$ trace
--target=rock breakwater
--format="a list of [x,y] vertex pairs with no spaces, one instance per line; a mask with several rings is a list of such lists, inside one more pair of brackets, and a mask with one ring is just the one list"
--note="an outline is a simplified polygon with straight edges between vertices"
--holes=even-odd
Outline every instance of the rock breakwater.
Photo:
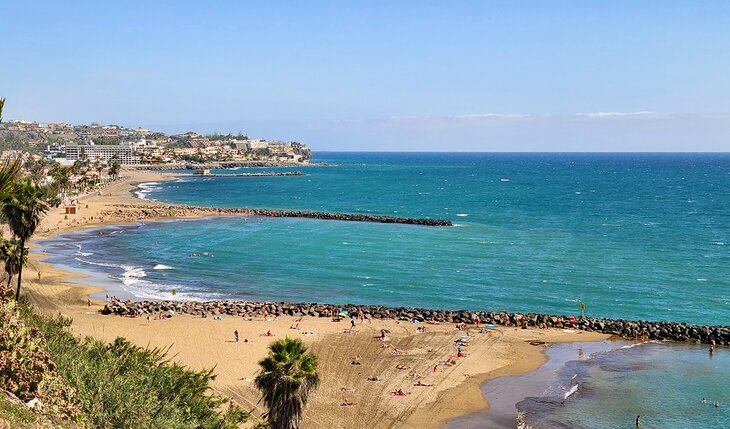
[[131,167],[137,170],[148,171],[192,170],[203,169],[225,169],[248,168],[290,167],[323,166],[335,166],[335,164],[320,162],[305,162],[261,161],[229,161],[225,162],[195,163],[184,162],[167,164],[152,164],[138,165]]
[[258,316],[301,316],[334,318],[344,311],[356,318],[360,314],[371,320],[388,319],[407,321],[466,324],[473,324],[478,317],[482,324],[507,327],[558,328],[600,332],[625,338],[725,345],[730,345],[730,326],[706,326],[681,323],[600,318],[589,318],[531,313],[519,313],[455,310],[438,310],[418,308],[321,304],[309,303],[222,301],[150,301],[128,302],[114,301],[108,304],[99,312],[106,315],[133,316],[154,315],[176,313],[196,316],[213,315],[223,315],[235,317],[250,318]]
[[197,173],[183,173],[177,175],[183,177],[206,177],[204,178],[213,177],[280,177],[293,176],[306,176],[306,174],[302,172],[298,171],[288,171],[286,172],[264,172],[242,173],[221,174],[213,173],[205,173],[201,174]]
[[257,216],[276,217],[301,218],[306,218],[328,220],[347,221],[366,222],[387,223],[406,224],[426,226],[453,226],[452,221],[437,219],[421,218],[396,217],[380,215],[327,212],[304,211],[294,210],[279,210],[257,209],[250,209],[253,215]]
[[101,215],[106,218],[117,218],[127,221],[134,219],[173,217],[185,217],[193,215],[226,216],[235,215],[286,218],[305,218],[327,220],[386,223],[405,224],[425,226],[454,226],[451,221],[439,219],[398,217],[379,215],[351,213],[325,212],[294,210],[255,209],[245,208],[223,208],[177,205],[150,205],[116,204],[114,210],[105,210]]

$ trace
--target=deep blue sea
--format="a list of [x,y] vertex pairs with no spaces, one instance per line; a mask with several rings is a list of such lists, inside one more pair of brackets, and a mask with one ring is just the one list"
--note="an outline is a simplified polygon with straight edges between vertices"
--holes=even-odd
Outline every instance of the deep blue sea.
[[[222,298],[372,304],[578,314],[580,303],[586,303],[586,315],[726,325],[730,324],[730,154],[479,154],[433,153],[315,153],[316,160],[339,165],[297,168],[307,176],[275,177],[182,177],[172,182],[143,184],[137,195],[152,200],[210,206],[319,210],[449,219],[458,225],[446,228],[301,219],[233,218],[176,221],[107,228],[101,237],[96,230],[67,235],[47,244],[53,262],[98,271],[127,292],[141,298],[171,298],[174,288],[178,299]],[[707,357],[703,350],[679,347],[676,357],[690,356],[686,377],[673,365],[650,367],[667,355],[655,355],[644,372],[624,370],[622,379],[598,364],[587,371],[600,385],[584,392],[621,398],[621,392],[635,392],[639,404],[655,393],[657,381],[668,383],[667,389],[683,390],[693,378],[691,364]],[[694,391],[671,400],[697,402],[703,390],[714,392],[722,404],[719,417],[704,419],[704,408],[689,420],[683,415],[644,428],[730,427],[728,383],[730,368],[710,362]],[[551,410],[549,422],[573,422],[576,415],[596,413],[596,397],[576,394],[568,407]],[[625,415],[613,420],[598,413],[592,423],[555,423],[556,427],[620,427]]]

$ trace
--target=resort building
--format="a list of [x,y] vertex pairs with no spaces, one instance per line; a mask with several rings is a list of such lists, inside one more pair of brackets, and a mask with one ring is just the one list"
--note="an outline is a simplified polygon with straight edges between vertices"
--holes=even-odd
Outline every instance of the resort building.
[[116,159],[119,163],[124,165],[135,164],[139,164],[140,160],[139,158],[129,145],[108,145],[80,144],[71,142],[66,145],[66,158],[72,160],[88,159],[91,161],[103,161],[109,163]]

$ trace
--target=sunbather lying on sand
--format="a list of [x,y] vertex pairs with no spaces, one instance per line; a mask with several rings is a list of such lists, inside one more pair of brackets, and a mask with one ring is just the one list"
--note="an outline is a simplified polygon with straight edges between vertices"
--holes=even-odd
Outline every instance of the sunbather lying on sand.
[[406,392],[399,388],[390,392],[392,396],[406,396],[410,395],[410,392]]

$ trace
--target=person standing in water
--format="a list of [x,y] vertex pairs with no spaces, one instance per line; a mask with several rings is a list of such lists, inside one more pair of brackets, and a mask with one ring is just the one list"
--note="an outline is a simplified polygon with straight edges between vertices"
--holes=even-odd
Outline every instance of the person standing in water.
[[635,422],[636,429],[642,427],[640,417],[640,415],[637,415]]

